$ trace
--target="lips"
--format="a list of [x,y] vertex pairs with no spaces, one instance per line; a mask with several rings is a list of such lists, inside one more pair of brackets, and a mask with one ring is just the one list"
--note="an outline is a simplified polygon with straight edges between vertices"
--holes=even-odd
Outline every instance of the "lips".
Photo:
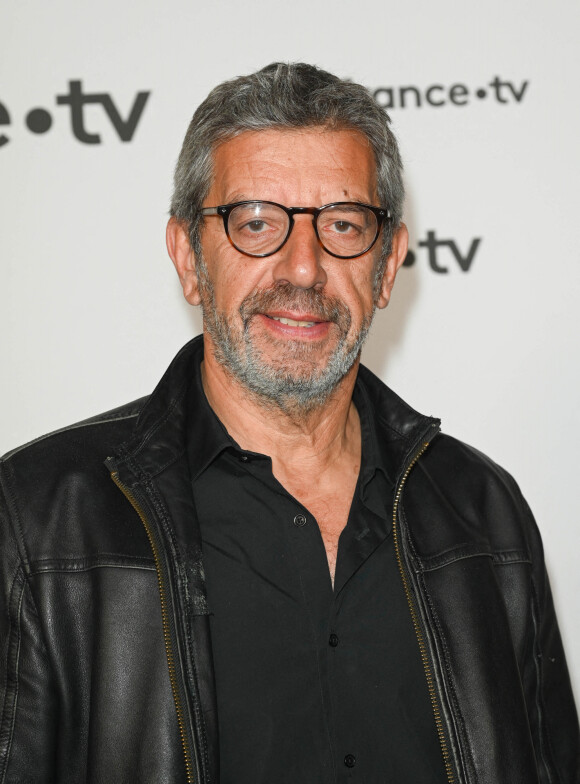
[[316,326],[314,325],[321,322],[313,320],[297,320],[287,317],[275,316],[267,314],[263,314],[272,320],[276,321],[285,325],[294,327],[309,328]]
[[241,304],[239,312],[247,329],[252,316],[261,316],[289,327],[311,329],[324,323],[336,323],[344,334],[348,332],[351,322],[351,316],[349,310],[338,298],[326,295],[321,291],[313,289],[299,289],[285,282],[268,289],[256,291],[246,297]]

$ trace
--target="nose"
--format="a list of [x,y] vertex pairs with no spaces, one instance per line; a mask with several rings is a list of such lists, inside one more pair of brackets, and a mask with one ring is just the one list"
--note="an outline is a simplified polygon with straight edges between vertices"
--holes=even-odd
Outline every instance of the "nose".
[[312,288],[322,288],[328,279],[323,264],[325,253],[318,241],[311,216],[307,215],[294,216],[294,226],[286,243],[275,255],[276,260],[273,269],[274,278],[276,283],[289,283],[297,288],[307,289]]

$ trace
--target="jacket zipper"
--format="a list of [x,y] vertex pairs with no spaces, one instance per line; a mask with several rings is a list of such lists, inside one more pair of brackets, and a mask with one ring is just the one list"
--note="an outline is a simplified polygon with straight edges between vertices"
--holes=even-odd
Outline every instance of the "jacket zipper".
[[[403,489],[409,474],[416,463],[429,446],[429,442],[425,442],[408,465],[396,491],[393,509],[393,535],[397,562],[420,651],[421,658],[425,674],[446,773],[449,784],[454,784],[455,780],[446,739],[437,695],[430,666],[426,645],[401,554],[397,523],[398,508]],[[188,784],[194,784],[192,756],[185,730],[184,711],[178,688],[170,630],[170,623],[163,572],[159,550],[153,530],[146,516],[134,495],[128,487],[122,483],[118,476],[118,472],[114,471],[110,474],[114,482],[129,501],[139,516],[145,529],[153,553],[158,580],[161,605],[163,631],[170,681],[176,710],[184,757]]]
[[411,591],[409,580],[402,558],[397,523],[398,508],[404,486],[410,472],[429,445],[429,442],[425,442],[408,465],[398,486],[395,496],[393,510],[393,534],[396,558],[420,651],[421,658],[427,682],[428,689],[446,773],[449,784],[454,784],[455,780],[447,742],[445,736],[437,692],[434,683],[425,640]]
[[117,471],[112,471],[111,476],[113,481],[129,501],[139,516],[145,529],[153,553],[158,581],[161,606],[163,634],[170,680],[177,717],[186,770],[187,784],[194,784],[194,777],[191,751],[186,733],[185,713],[178,686],[175,664],[175,658],[172,644],[169,611],[168,606],[166,584],[157,539],[151,526],[142,508],[132,492],[120,479]]

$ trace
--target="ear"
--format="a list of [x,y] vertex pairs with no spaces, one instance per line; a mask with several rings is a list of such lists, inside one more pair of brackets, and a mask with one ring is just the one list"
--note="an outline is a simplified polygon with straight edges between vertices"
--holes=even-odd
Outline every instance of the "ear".
[[376,306],[381,309],[386,307],[389,302],[391,293],[397,273],[406,258],[408,246],[408,231],[406,225],[401,223],[399,227],[395,230],[392,241],[392,247],[391,252],[387,260],[384,273],[376,303]]
[[195,265],[195,257],[189,241],[189,237],[184,225],[172,216],[167,224],[166,235],[166,242],[169,255],[173,262],[180,280],[185,298],[192,305],[200,305],[198,282]]

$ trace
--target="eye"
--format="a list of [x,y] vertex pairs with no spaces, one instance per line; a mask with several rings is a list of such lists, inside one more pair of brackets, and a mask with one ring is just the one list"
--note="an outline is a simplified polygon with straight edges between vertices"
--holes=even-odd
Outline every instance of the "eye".
[[253,233],[259,233],[263,231],[268,227],[265,221],[256,219],[249,222],[244,225],[241,229],[246,229]]
[[263,203],[251,203],[238,206],[231,212],[229,220],[229,229],[232,234],[243,235],[256,238],[267,233],[276,233],[282,230],[287,222],[287,215],[274,206]]
[[334,231],[341,234],[345,234],[354,231],[358,232],[360,229],[356,227],[351,223],[347,221],[343,220],[339,220],[331,224],[329,228]]
[[319,229],[327,235],[339,235],[345,239],[353,239],[368,231],[370,222],[370,218],[374,218],[373,214],[368,211],[363,205],[349,204],[347,205],[338,205],[329,207],[320,214],[318,223]]

